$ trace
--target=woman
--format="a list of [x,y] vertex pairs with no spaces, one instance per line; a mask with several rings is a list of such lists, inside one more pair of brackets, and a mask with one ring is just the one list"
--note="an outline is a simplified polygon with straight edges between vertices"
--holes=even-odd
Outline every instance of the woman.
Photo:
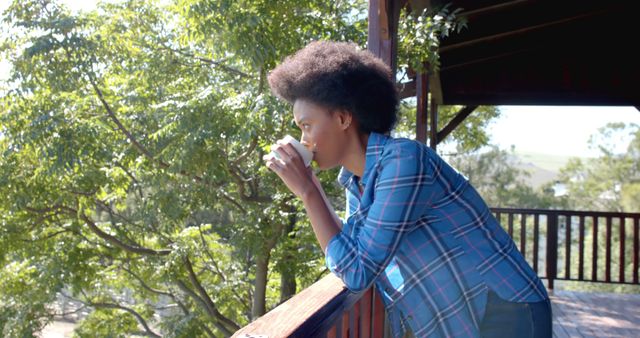
[[341,220],[332,209],[318,180],[291,145],[278,143],[275,149],[279,156],[265,156],[266,165],[279,176],[290,190],[302,200],[329,268],[353,292],[364,291],[375,283],[385,305],[394,337],[551,337],[551,311],[547,292],[539,279],[493,216],[485,203],[468,181],[422,143],[386,136],[395,124],[398,99],[390,69],[372,54],[350,43],[325,42],[312,43],[288,58],[269,74],[269,83],[274,94],[293,104],[294,119],[302,132],[302,143],[314,152],[314,160],[320,169],[341,168],[338,180],[345,189],[348,205],[345,220]]

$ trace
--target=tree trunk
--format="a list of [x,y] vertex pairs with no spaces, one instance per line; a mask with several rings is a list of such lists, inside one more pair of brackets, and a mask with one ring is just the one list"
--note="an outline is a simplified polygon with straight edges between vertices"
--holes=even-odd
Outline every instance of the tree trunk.
[[[280,272],[281,276],[280,303],[284,302],[295,295],[297,287],[296,280],[296,269],[290,268],[295,265],[296,261],[295,256],[295,248],[288,246],[289,250],[283,258],[285,264],[281,264],[282,268]],[[297,220],[294,215],[290,220],[290,221],[285,230],[285,234],[291,233],[294,229]],[[295,239],[295,234],[290,235],[290,237]]]
[[281,273],[280,303],[283,303],[294,295],[295,295],[297,287],[296,280],[296,276],[294,272],[287,269]]
[[[292,214],[289,224],[283,223],[276,226],[271,237],[267,239],[264,245],[264,256],[256,256],[256,268],[254,290],[252,312],[252,321],[266,313],[266,288],[268,272],[268,265],[269,263],[271,250],[275,247],[282,234],[285,229],[293,229],[296,219],[295,214]],[[289,213],[295,211],[295,207],[289,206]]]
[[252,320],[254,320],[261,316],[265,314],[266,310],[266,289],[268,269],[269,258],[269,254],[262,256],[256,257],[256,267],[254,289],[252,311]]

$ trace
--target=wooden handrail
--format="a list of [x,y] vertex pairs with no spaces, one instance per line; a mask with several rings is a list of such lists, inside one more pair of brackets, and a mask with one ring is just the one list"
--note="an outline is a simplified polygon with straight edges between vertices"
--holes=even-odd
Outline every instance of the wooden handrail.
[[362,297],[364,293],[357,294],[348,291],[342,281],[333,274],[329,274],[311,286],[302,291],[245,327],[235,333],[232,337],[254,337],[258,336],[275,337],[307,337],[322,336],[328,332],[343,313],[348,310]]

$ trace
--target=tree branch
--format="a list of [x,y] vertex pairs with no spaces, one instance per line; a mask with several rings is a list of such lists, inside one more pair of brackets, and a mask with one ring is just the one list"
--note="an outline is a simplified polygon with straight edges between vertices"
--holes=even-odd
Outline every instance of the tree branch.
[[[236,159],[232,161],[230,160],[227,161],[229,173],[231,174],[238,187],[240,198],[246,202],[266,203],[270,203],[273,201],[271,197],[267,196],[259,196],[255,184],[251,184],[252,179],[245,178],[244,175],[239,167],[239,163],[243,161],[256,149],[258,142],[257,137],[254,137],[248,149]],[[246,194],[245,182],[250,182],[251,194]],[[230,158],[229,157],[226,151],[222,151],[227,159]]]
[[213,324],[226,336],[231,336],[233,333],[218,320],[215,318],[206,302],[192,290],[181,280],[177,280],[176,283],[180,289],[193,299],[197,303],[203,308],[204,308],[206,313],[214,319]]
[[258,144],[258,137],[256,136],[255,135],[252,139],[248,149],[237,158],[230,163],[234,166],[238,165],[242,162],[254,151]]
[[[93,76],[89,73],[87,73],[90,82],[93,88],[111,120],[115,123],[118,128],[134,146],[141,153],[152,162],[157,163],[163,170],[171,166],[160,159],[156,159],[150,151],[144,147],[122,123],[117,117],[104,97]],[[240,204],[223,191],[220,191],[222,197],[230,202],[235,206],[239,208],[242,212],[246,212],[246,209]],[[196,175],[192,175],[182,170],[178,174],[191,178],[199,183],[205,182],[202,177]],[[220,188],[225,184],[223,183],[213,184],[209,183],[207,185],[216,188]]]
[[73,232],[72,230],[68,229],[64,229],[62,230],[56,231],[55,233],[49,234],[43,237],[39,237],[32,240],[26,239],[19,239],[23,242],[31,243],[34,242],[49,239],[54,237],[60,234],[68,232]]
[[[89,301],[85,301],[70,296],[62,292],[61,291],[61,295],[68,299],[76,301],[82,303],[83,305],[98,308],[106,308],[123,310],[128,312],[132,314],[143,327],[146,331],[142,334],[152,337],[157,338],[161,338],[161,336],[152,331],[148,325],[146,321],[139,313],[132,309],[119,304],[98,302],[98,303],[93,302]],[[80,290],[85,298],[89,298],[84,291],[85,290]]]
[[[143,231],[149,231],[149,227],[145,227],[144,225],[140,225],[127,217],[113,210],[113,208],[104,201],[94,197],[94,200],[98,206],[106,210],[113,219],[114,215],[127,224],[134,226]],[[168,242],[173,242],[160,231],[158,231],[157,227],[152,224],[149,224],[150,228],[154,231],[154,233],[163,239]],[[128,240],[132,242],[129,238]]]
[[145,148],[121,122],[117,117],[106,100],[102,92],[98,86],[93,76],[89,72],[88,75],[89,79],[93,88],[111,120],[115,123],[118,128],[127,138],[134,146],[137,149],[151,161],[156,162],[163,168],[169,167],[169,165],[159,160],[155,159],[149,150]]
[[136,274],[126,267],[122,266],[121,268],[135,278],[139,282],[142,287],[152,293],[163,295],[169,297],[175,301],[181,309],[186,316],[189,312],[185,305],[179,300],[177,296],[170,292],[161,290],[155,289],[146,284],[142,278]]
[[271,197],[265,196],[258,196],[254,193],[248,195],[246,194],[245,181],[237,172],[238,169],[234,167],[229,167],[229,171],[235,181],[238,188],[238,193],[243,201],[247,202],[266,203],[270,203],[273,201]]
[[138,180],[136,178],[127,168],[118,161],[115,161],[114,164],[118,167],[122,169],[131,179],[134,184],[138,189],[139,194],[141,199],[144,199],[144,195],[142,190],[142,186]]
[[[216,271],[214,273],[218,275],[223,281],[227,285],[228,281],[218,265],[209,249],[206,241],[203,234],[200,224],[198,224],[198,228],[201,241],[204,248],[205,253],[211,262],[214,267]],[[230,288],[236,299],[245,309],[245,311],[250,311],[250,307],[246,303],[242,301],[242,297],[238,294],[235,288],[232,287]]]
[[54,313],[54,316],[58,316],[59,317],[64,318],[67,316],[78,313],[87,308],[86,304],[83,304],[82,306],[75,310],[67,312],[58,313]]
[[147,255],[154,255],[159,256],[167,255],[171,253],[171,249],[166,249],[156,250],[144,247],[137,245],[129,245],[123,242],[114,236],[107,233],[102,230],[88,217],[84,213],[80,213],[75,209],[61,205],[60,209],[66,210],[70,213],[79,217],[86,222],[89,227],[97,236],[110,243],[126,251],[138,254]]
[[152,331],[143,317],[139,313],[132,309],[118,304],[106,303],[97,303],[89,302],[88,305],[94,307],[99,308],[103,308],[118,309],[126,311],[132,314],[143,327],[145,331],[144,330],[145,335],[156,338],[161,338],[161,336]]
[[227,72],[235,74],[245,78],[253,79],[253,76],[250,75],[232,67],[226,65],[221,62],[225,61],[223,60],[218,61],[203,57],[190,53],[184,51],[171,48],[165,45],[161,45],[161,48],[178,54],[184,56],[194,59],[221,69]]
[[230,334],[240,329],[239,325],[238,325],[218,311],[215,305],[212,300],[209,296],[204,288],[198,280],[191,263],[188,257],[185,257],[185,267],[189,275],[189,279],[201,298],[205,303],[210,310],[210,313],[219,321],[226,326],[231,329]]

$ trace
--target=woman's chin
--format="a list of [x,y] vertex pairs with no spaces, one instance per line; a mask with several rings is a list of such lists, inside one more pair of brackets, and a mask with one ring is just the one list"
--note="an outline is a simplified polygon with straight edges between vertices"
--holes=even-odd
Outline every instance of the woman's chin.
[[325,166],[320,162],[319,162],[315,159],[312,161],[315,163],[315,167],[320,170],[326,170]]
[[339,164],[327,165],[326,163],[322,163],[320,162],[314,161],[316,164],[316,168],[323,171],[328,170],[330,170],[339,166]]

